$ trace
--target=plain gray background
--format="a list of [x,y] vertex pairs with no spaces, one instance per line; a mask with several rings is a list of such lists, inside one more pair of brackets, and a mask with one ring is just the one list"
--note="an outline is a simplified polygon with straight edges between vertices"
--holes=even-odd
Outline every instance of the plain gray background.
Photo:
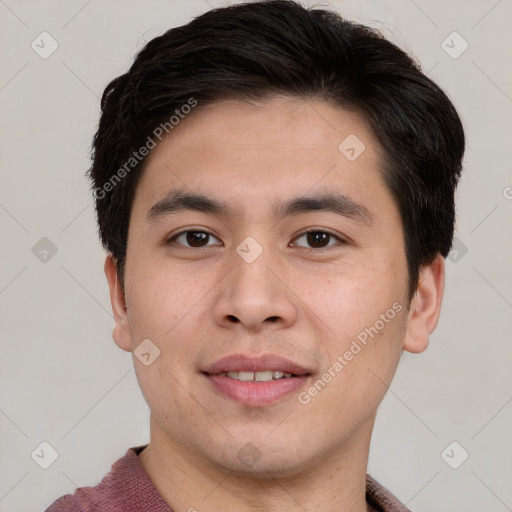
[[[151,38],[225,2],[210,0],[124,2],[111,0],[31,1],[0,0],[1,189],[0,194],[1,256],[0,277],[1,344],[0,363],[0,512],[41,511],[58,497],[80,486],[97,484],[129,447],[149,442],[149,412],[137,384],[130,354],[119,350],[110,337],[113,324],[103,267],[104,254],[98,241],[92,201],[84,175],[89,163],[89,147],[99,117],[99,98],[108,82],[128,69],[135,53]],[[427,351],[418,355],[405,353],[390,389],[378,413],[368,471],[416,512],[497,512],[512,510],[512,418],[511,335],[512,331],[511,226],[512,200],[511,149],[512,75],[510,65],[512,42],[512,4],[510,0],[469,1],[384,0],[363,1],[324,1],[346,17],[380,28],[388,37],[416,55],[423,68],[451,96],[465,123],[468,145],[463,178],[457,193],[457,249],[447,259],[447,281],[442,318]],[[45,470],[31,456],[46,441],[58,452],[58,459]],[[41,261],[40,244],[45,236],[58,250]],[[31,46],[32,42],[48,52],[53,44],[44,31],[59,44],[55,52],[43,59]],[[464,449],[470,456],[456,469],[451,468],[463,459]]]

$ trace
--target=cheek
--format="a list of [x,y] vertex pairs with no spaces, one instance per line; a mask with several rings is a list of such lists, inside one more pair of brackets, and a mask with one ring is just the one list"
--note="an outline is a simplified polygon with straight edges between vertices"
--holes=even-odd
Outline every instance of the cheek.
[[194,411],[189,411],[185,405],[191,398],[185,390],[190,389],[190,361],[197,348],[192,339],[198,327],[198,316],[201,312],[201,298],[206,293],[202,286],[198,286],[195,279],[175,267],[173,271],[162,266],[145,264],[137,266],[132,263],[130,278],[126,289],[129,302],[129,316],[132,344],[135,349],[142,340],[149,338],[159,349],[159,356],[148,367],[133,357],[137,378],[143,394],[152,411],[164,422],[172,422],[168,417],[169,411],[175,411],[172,421],[178,424],[187,417],[192,421]]
[[206,282],[181,270],[179,266],[173,265],[150,265],[148,260],[144,262],[133,261],[131,266],[126,288],[127,301],[130,306],[130,323],[133,333],[148,337],[153,336],[158,339],[166,338],[185,317],[194,313],[191,311],[205,293]]
[[345,338],[357,335],[361,330],[372,325],[396,303],[401,304],[405,310],[404,297],[405,276],[398,277],[393,265],[382,262],[372,264],[362,261],[348,263],[322,274],[310,274],[306,280],[303,276],[296,276],[299,280],[295,286],[300,292],[299,296],[309,308],[325,322],[335,336]]
[[[398,363],[403,342],[406,308],[404,297],[405,276],[397,277],[394,266],[389,262],[382,261],[374,265],[358,263],[345,267],[342,272],[323,278],[317,276],[309,281],[308,287],[315,286],[309,289],[307,304],[328,328],[328,335],[323,344],[326,356],[323,360],[323,371],[337,375],[323,399],[334,403],[341,395],[356,408],[363,403],[362,410],[369,410],[366,406],[378,404],[386,390]],[[330,380],[330,375],[324,373],[325,380]],[[345,410],[347,402],[339,407]]]
[[390,297],[389,302],[381,301],[372,303],[370,299],[362,306],[352,304],[343,309],[342,313],[331,324],[335,332],[328,343],[324,347],[327,352],[323,367],[318,378],[321,382],[315,381],[310,393],[321,395],[316,404],[318,414],[327,408],[340,413],[340,418],[346,416],[346,411],[352,411],[355,419],[360,414],[360,419],[374,411],[382,399],[391,381],[400,358],[403,341],[406,312],[399,301],[392,302]]

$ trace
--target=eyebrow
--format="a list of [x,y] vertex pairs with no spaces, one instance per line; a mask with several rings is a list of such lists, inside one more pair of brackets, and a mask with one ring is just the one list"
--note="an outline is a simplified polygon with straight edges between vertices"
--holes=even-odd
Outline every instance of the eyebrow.
[[[368,226],[373,223],[373,216],[369,210],[346,195],[339,193],[325,193],[298,197],[273,205],[272,210],[273,215],[278,219],[290,216],[310,213],[314,211],[332,212]],[[179,189],[169,191],[166,197],[154,204],[147,213],[146,220],[152,222],[169,215],[185,211],[193,211],[226,217],[234,216],[237,212],[226,203],[198,193],[192,193]]]
[[328,193],[316,195],[303,196],[289,200],[274,206],[272,210],[274,214],[277,218],[283,218],[287,216],[309,213],[315,211],[322,211],[335,213],[342,216],[347,217],[358,222],[370,226],[373,221],[373,216],[367,208],[345,195],[340,193]]
[[172,190],[168,192],[167,196],[153,205],[148,212],[146,217],[147,221],[153,221],[168,215],[184,211],[194,211],[212,214],[219,216],[230,216],[232,213],[231,208],[224,202],[212,199],[202,194],[195,193],[191,193],[178,189],[180,190]]

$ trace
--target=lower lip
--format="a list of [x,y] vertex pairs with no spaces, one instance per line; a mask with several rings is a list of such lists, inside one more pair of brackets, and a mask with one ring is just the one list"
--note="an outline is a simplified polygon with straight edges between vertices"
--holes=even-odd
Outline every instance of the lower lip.
[[307,381],[308,375],[280,379],[262,382],[249,382],[241,381],[227,377],[215,375],[205,375],[216,390],[222,394],[246,406],[263,406],[275,403],[290,393],[297,392]]

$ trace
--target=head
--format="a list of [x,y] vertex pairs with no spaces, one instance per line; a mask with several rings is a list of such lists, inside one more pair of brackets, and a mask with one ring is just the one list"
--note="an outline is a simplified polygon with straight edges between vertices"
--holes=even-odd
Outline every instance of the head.
[[[258,471],[258,465],[248,468],[237,454],[248,443],[260,448],[260,471],[291,472],[298,464],[313,463],[359,434],[368,436],[375,413],[395,370],[402,350],[423,351],[438,320],[444,281],[444,259],[450,251],[454,227],[454,192],[461,170],[465,138],[459,116],[444,92],[421,71],[413,59],[374,30],[342,19],[337,14],[284,0],[273,0],[215,9],[148,42],[128,72],[112,81],[105,90],[90,175],[94,188],[101,240],[109,255],[105,264],[116,322],[114,339],[121,348],[132,351],[149,338],[161,355],[147,367],[134,357],[140,384],[161,432],[184,448],[230,470]],[[271,354],[291,359],[300,369],[302,384],[279,400],[263,404],[229,397],[216,386],[225,356],[242,355],[251,358]],[[289,412],[286,428],[267,434]],[[211,411],[196,402],[205,396]],[[333,420],[322,416],[333,411]]]

